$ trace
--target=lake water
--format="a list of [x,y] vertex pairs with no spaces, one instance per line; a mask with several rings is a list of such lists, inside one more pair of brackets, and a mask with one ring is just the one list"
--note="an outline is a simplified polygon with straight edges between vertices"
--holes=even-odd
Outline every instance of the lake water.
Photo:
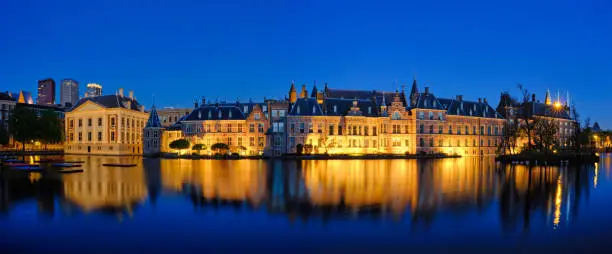
[[[217,251],[340,252],[405,252],[474,250],[481,251],[512,252],[525,250],[540,251],[583,251],[587,249],[606,252],[612,233],[612,184],[611,159],[610,155],[602,157],[599,163],[574,167],[551,167],[497,166],[491,158],[467,158],[432,160],[361,160],[297,161],[237,160],[229,161],[201,160],[66,156],[66,160],[84,160],[83,173],[62,175],[50,174],[3,172],[0,183],[0,252],[116,253],[120,252],[139,253],[143,251],[180,253]],[[138,163],[134,168],[111,168],[100,165],[107,162]]]

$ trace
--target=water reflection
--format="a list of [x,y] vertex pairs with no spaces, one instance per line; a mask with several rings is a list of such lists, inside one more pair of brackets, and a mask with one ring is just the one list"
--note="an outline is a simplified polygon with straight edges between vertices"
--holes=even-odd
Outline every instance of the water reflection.
[[[3,172],[0,182],[0,210],[6,215],[16,203],[35,200],[41,213],[53,216],[57,210],[56,203],[63,207],[62,211],[77,209],[84,213],[97,213],[138,216],[138,208],[160,207],[160,196],[189,200],[198,209],[215,209],[227,207],[245,211],[264,208],[269,214],[286,216],[290,221],[320,219],[325,222],[344,218],[401,221],[408,223],[414,228],[430,228],[447,217],[478,221],[479,217],[472,215],[493,214],[502,231],[525,231],[533,227],[564,228],[577,215],[580,202],[589,197],[590,188],[597,187],[602,177],[610,179],[610,158],[605,156],[599,164],[577,168],[559,167],[531,167],[520,165],[496,166],[492,159],[470,158],[419,161],[409,160],[266,161],[254,160],[219,161],[203,160],[165,160],[124,157],[79,157],[67,156],[68,160],[84,160],[84,173],[65,175],[44,174],[40,175],[19,175]],[[137,168],[107,168],[100,164],[110,162],[139,162]]]

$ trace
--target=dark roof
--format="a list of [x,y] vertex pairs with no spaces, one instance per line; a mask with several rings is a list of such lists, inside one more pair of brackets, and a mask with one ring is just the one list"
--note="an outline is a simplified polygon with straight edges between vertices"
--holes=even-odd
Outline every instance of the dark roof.
[[424,109],[428,109],[445,110],[445,109],[442,103],[436,98],[434,94],[430,93],[420,93],[418,97],[417,102],[414,108]]
[[[134,99],[128,97],[116,95],[104,95],[102,96],[88,97],[80,99],[73,107],[71,110],[75,109],[87,101],[91,101],[102,106],[106,108],[125,108],[133,110],[140,111],[140,104]],[[129,108],[128,107],[127,102],[131,102]]]
[[178,121],[189,121],[212,120],[237,120],[246,119],[245,114],[243,114],[242,109],[237,105],[222,105],[205,105],[195,109],[189,114],[180,120]]
[[554,105],[548,105],[543,103],[535,102],[528,102],[526,109],[528,114],[531,115],[551,117],[557,118],[561,118],[570,119],[570,111],[568,107],[563,106],[557,109]]
[[11,97],[9,93],[0,93],[0,100],[12,101],[16,101],[16,98]]
[[[353,105],[354,99],[346,99],[332,98],[328,98],[324,104],[325,114],[329,116],[344,116],[348,114],[350,110]],[[357,105],[362,113],[363,116],[377,116],[379,111],[376,104],[373,100],[369,99],[367,100],[357,100]],[[370,111],[367,109],[370,108]],[[336,109],[334,112],[334,108]]]
[[496,111],[490,105],[486,104],[488,103],[471,101],[452,99],[445,99],[441,98],[437,100],[441,103],[441,104],[447,111],[447,115],[452,115],[469,116],[491,118],[503,118],[503,116]]
[[316,98],[298,98],[294,104],[292,106],[288,114],[290,115],[297,116],[297,115],[304,116],[323,116],[324,114],[321,107],[318,103]]
[[156,110],[155,106],[153,106],[151,112],[150,112],[148,120],[145,127],[161,128],[162,127]]
[[[376,90],[350,90],[336,89],[326,88],[325,92],[328,99],[329,98],[352,99],[365,100],[374,98],[377,104],[382,106],[383,96],[388,106],[392,102],[395,94],[395,92],[384,91]],[[400,94],[400,98],[402,102],[406,105],[406,98],[403,90]]]

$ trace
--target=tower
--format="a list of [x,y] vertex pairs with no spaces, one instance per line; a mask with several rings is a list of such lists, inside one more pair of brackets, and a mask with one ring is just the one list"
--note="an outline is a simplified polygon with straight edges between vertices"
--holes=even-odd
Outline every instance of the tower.
[[300,95],[300,98],[306,98],[308,97],[308,93],[306,88],[306,84],[303,84],[302,87]]
[[79,90],[78,83],[76,80],[70,79],[64,79],[61,81],[60,88],[60,105],[64,107],[69,106],[75,105],[77,102],[79,98]]
[[415,107],[416,106],[419,95],[418,89],[417,86],[417,82],[415,78],[413,81],[413,82],[410,94],[410,103],[411,107]]
[[156,110],[155,105],[153,105],[144,129],[143,132],[143,154],[150,156],[155,155],[161,152],[162,134],[164,129],[161,124],[159,117]]
[[291,103],[295,103],[297,99],[297,92],[295,86],[294,87],[294,83],[292,80],[289,94],[289,102]]
[[552,102],[550,94],[550,90],[547,89],[545,99],[545,104],[548,105],[552,105]]

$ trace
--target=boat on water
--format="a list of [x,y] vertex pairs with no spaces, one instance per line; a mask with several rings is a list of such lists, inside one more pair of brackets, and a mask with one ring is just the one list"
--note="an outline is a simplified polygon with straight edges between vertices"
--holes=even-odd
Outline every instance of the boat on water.
[[59,174],[63,174],[76,173],[80,173],[84,171],[83,169],[71,169],[69,170],[64,170],[58,171]]
[[78,167],[82,166],[80,164],[66,163],[55,163],[50,166],[57,167],[67,168],[74,167]]
[[104,166],[111,167],[134,167],[138,164],[118,164],[110,163],[101,164]]
[[13,167],[30,166],[40,166],[37,164],[21,163],[9,163],[5,165],[9,167]]
[[16,159],[8,159],[6,160],[1,161],[4,163],[22,163],[26,162],[24,160]]
[[43,170],[40,166],[31,165],[29,166],[14,166],[10,168],[17,171],[32,172],[39,172]]

